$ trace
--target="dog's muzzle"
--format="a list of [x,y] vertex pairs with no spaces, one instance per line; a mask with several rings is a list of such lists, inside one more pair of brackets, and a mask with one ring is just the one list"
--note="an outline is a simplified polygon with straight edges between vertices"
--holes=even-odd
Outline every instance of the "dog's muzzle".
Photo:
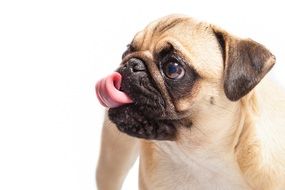
[[118,107],[110,108],[108,113],[111,121],[115,123],[119,130],[132,136],[148,139],[163,140],[170,140],[175,138],[176,130],[172,122],[165,120],[166,110],[166,104],[151,75],[145,63],[141,58],[131,58],[123,64],[121,66],[117,71],[122,77],[121,85],[119,90],[127,94],[133,102],[129,104],[124,104]]

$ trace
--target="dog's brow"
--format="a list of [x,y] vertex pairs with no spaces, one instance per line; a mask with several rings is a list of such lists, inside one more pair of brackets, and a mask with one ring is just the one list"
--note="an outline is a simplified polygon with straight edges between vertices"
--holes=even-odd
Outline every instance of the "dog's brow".
[[174,49],[171,43],[168,42],[160,48],[158,50],[157,55],[160,57],[164,57],[164,55],[174,50]]
[[163,33],[168,30],[172,28],[178,24],[186,20],[186,18],[177,18],[173,20],[168,23],[162,22],[161,20],[160,24],[159,22],[156,29],[159,33]]

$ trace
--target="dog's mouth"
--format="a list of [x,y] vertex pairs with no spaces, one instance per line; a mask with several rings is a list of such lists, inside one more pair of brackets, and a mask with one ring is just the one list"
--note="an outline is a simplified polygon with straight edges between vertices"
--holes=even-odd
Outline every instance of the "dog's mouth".
[[114,73],[98,82],[96,86],[96,90],[97,96],[102,105],[109,108],[108,114],[111,121],[114,122],[119,130],[132,136],[146,139],[165,140],[175,140],[176,129],[174,126],[173,121],[165,119],[167,115],[165,102],[155,84],[152,80],[147,70],[140,67],[131,67],[132,63],[129,63],[124,66],[120,67],[117,72]]
[[103,106],[110,108],[118,107],[122,105],[131,103],[133,102],[126,93],[125,93],[121,91],[120,90],[122,79],[121,73],[115,72],[100,81],[96,84],[96,92],[98,99]]

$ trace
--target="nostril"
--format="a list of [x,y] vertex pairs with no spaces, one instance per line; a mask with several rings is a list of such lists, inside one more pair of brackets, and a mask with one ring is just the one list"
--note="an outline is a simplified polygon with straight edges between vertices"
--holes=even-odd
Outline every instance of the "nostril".
[[146,71],[146,68],[144,62],[141,60],[136,58],[132,58],[131,60],[130,58],[129,64],[133,72],[137,72]]
[[133,67],[133,71],[135,72],[144,71],[146,70],[144,66],[137,64]]

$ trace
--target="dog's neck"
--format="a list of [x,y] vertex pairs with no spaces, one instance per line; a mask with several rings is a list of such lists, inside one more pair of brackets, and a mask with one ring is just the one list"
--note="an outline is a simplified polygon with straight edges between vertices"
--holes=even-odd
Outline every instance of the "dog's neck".
[[[202,153],[200,152],[209,153],[214,152],[215,154],[219,153],[224,154],[233,153],[239,141],[240,136],[243,130],[243,127],[246,121],[247,115],[247,111],[242,107],[249,107],[244,105],[244,102],[250,102],[248,101],[242,101],[235,102],[227,101],[223,99],[220,104],[218,100],[213,104],[209,105],[199,106],[199,109],[194,110],[193,114],[191,116],[191,127],[183,126],[178,129],[177,143],[183,147],[187,147],[187,151],[192,155],[196,152]],[[244,98],[252,99],[252,95]]]
[[[236,149],[237,146],[242,146],[240,140],[241,135],[244,134],[244,127],[248,113],[242,107],[249,107],[244,105],[243,100],[238,102],[231,102],[227,105],[214,105],[210,108],[200,109],[196,118],[193,114],[192,125],[190,128],[184,127],[179,127],[177,141],[156,142],[156,147],[164,154],[166,154],[164,158],[169,158],[171,162],[181,165],[181,164],[185,165],[186,172],[188,171],[194,181],[202,179],[209,184],[222,184],[229,187],[234,184],[244,184],[243,188],[238,187],[235,189],[248,189],[247,185],[241,174],[241,171],[237,160]],[[219,179],[223,179],[223,181],[216,181]],[[251,102],[247,100],[246,103]]]

